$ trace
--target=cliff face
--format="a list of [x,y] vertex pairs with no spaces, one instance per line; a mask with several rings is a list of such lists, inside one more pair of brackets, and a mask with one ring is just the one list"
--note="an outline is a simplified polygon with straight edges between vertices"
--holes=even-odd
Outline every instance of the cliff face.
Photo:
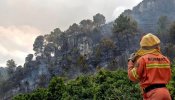
[[1,82],[2,81],[7,80],[9,76],[8,77],[7,69],[2,67],[0,67],[0,84]]
[[175,0],[143,0],[142,2],[135,7],[134,6],[133,10],[127,10],[122,14],[129,16],[130,16],[135,19],[138,23],[139,29],[140,27],[141,32],[156,32],[158,19],[162,16],[166,16],[168,20],[173,21],[175,21],[175,5],[174,7],[175,3]]
[[[54,30],[51,34],[47,34],[44,36],[37,36],[38,41],[34,42],[36,50],[35,59],[33,59],[33,54],[29,54],[26,58],[26,62],[25,62],[24,66],[14,73],[13,77],[8,76],[7,70],[0,68],[0,95],[0,99],[5,100],[19,93],[24,93],[29,92],[39,87],[47,87],[50,79],[54,76],[59,76],[71,78],[74,78],[80,75],[86,75],[95,73],[101,68],[107,68],[111,70],[119,68],[127,69],[127,61],[128,57],[132,52],[136,51],[139,45],[140,38],[142,34],[128,35],[128,41],[125,36],[120,34],[119,39],[115,39],[112,35],[113,22],[99,26],[98,27],[94,25],[88,20],[81,21],[86,24],[83,26],[76,24],[72,25],[67,31],[61,32],[58,28]],[[131,10],[127,10],[122,14],[129,16],[137,21],[139,28],[141,32],[151,32],[155,33],[157,30],[157,25],[158,19],[162,16],[166,16],[169,21],[171,22],[175,21],[175,0],[144,0]],[[2,85],[1,82],[5,80],[7,80]]]

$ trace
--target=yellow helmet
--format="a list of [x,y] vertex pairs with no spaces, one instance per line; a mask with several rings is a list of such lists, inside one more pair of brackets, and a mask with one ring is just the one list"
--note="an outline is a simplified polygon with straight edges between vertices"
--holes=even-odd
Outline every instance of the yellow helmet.
[[160,44],[160,39],[156,36],[150,33],[149,33],[144,36],[142,38],[140,42],[140,46],[143,47],[150,47]]

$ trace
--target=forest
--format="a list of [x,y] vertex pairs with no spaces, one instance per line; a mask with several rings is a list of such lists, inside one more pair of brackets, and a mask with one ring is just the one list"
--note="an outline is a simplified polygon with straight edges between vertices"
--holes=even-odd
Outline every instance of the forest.
[[[73,80],[68,80],[65,78],[58,77],[54,77],[49,84],[48,88],[40,88],[36,90],[31,93],[24,94],[20,94],[12,99],[15,100],[132,100],[142,100],[141,96],[141,92],[138,84],[133,84],[133,82],[129,81],[127,76],[127,72],[125,70],[119,69],[115,71],[111,71],[102,69],[94,75],[84,76],[80,76]],[[170,91],[171,95],[175,100],[175,90],[174,86],[175,82],[173,79],[175,79],[175,68],[172,69],[173,74],[171,82],[167,85],[167,86]]]
[[[121,15],[114,21],[113,26],[111,30],[112,36],[108,38],[102,35],[101,31],[105,24],[105,17],[101,14],[97,14],[93,17],[94,21],[88,20],[82,20],[79,25],[75,23],[69,27],[70,28],[63,33],[58,27],[52,32],[43,36],[38,36],[35,40],[33,45],[33,49],[35,52],[35,54],[30,54],[26,57],[26,61],[23,67],[21,66],[16,67],[15,61],[12,59],[7,61],[7,73],[10,75],[8,79],[4,81],[0,84],[1,88],[1,95],[5,95],[6,98],[13,98],[13,100],[125,100],[131,100],[129,99],[136,100],[141,99],[142,95],[138,84],[134,84],[128,79],[126,70],[127,60],[130,52],[135,51],[139,46],[135,45],[138,40],[143,34],[138,34],[137,22],[131,18],[127,16]],[[172,96],[175,97],[175,87],[174,89],[175,79],[174,57],[173,53],[175,53],[173,44],[174,42],[173,38],[175,37],[174,30],[175,25],[173,22],[168,31],[167,38],[164,37],[164,31],[167,31],[160,28],[158,28],[158,35],[162,40],[164,47],[162,47],[162,52],[171,59],[172,63],[172,70],[173,74],[171,82],[167,86],[170,90]],[[161,28],[166,18],[167,17],[160,17],[158,21],[160,26]],[[11,93],[11,95],[7,95],[4,93]]]
[[[140,48],[140,41],[143,36],[148,33],[152,33],[160,38],[161,42],[160,45],[161,49],[161,53],[170,59],[172,75],[171,81],[166,86],[170,91],[173,100],[175,100],[175,15],[175,0],[143,0],[138,5],[132,8],[132,10],[126,10],[110,22],[109,21],[109,16],[104,13],[103,14],[96,12],[96,15],[93,11],[94,16],[89,17],[85,15],[86,17],[80,20],[77,14],[78,22],[72,22],[65,30],[61,30],[62,28],[59,22],[57,23],[58,15],[61,13],[55,12],[50,12],[54,14],[48,15],[54,17],[54,23],[58,24],[47,33],[36,33],[41,35],[35,37],[35,40],[31,43],[33,47],[33,53],[27,54],[24,57],[25,61],[22,65],[16,64],[15,58],[7,60],[6,67],[0,67],[0,100],[142,100],[142,92],[138,83],[130,81],[127,74],[127,65],[129,56]],[[47,27],[51,27],[53,25],[48,25],[46,20],[39,23],[39,21],[32,19],[33,23],[41,25],[42,24]],[[33,18],[33,16],[29,13],[25,12],[26,15]],[[67,13],[64,19],[72,17]],[[19,15],[25,18],[19,21],[26,21],[25,16]],[[8,39],[13,39],[13,36],[8,36]],[[80,12],[82,16],[86,11]],[[17,13],[13,11],[14,15],[18,15]],[[2,40],[4,45],[8,44]],[[5,22],[10,22],[10,20],[5,20]],[[45,17],[50,21],[47,15]],[[46,5],[42,2],[43,7]],[[37,8],[38,9],[37,3],[35,4]],[[56,9],[58,7],[51,7]],[[34,0],[30,3],[34,3]],[[41,10],[47,10],[46,8]],[[40,12],[39,15],[43,15]],[[62,12],[61,15],[65,15]],[[55,5],[55,6],[62,7],[57,5]],[[41,4],[38,0],[37,2]],[[22,7],[27,5],[22,5]],[[34,16],[39,18],[39,16]],[[11,34],[16,34],[12,32]],[[6,12],[6,10],[2,9]]]
[[[48,34],[41,35],[36,38],[33,44],[33,48],[34,54],[28,54],[25,60],[24,65],[17,65],[13,59],[7,60],[7,67],[1,69],[0,77],[0,98],[6,99],[21,100],[131,100],[129,99],[136,100],[141,99],[141,92],[138,84],[134,84],[128,79],[127,74],[127,62],[129,55],[139,49],[139,43],[140,39],[144,34],[140,28],[138,22],[133,18],[124,14],[122,14],[112,22],[107,23],[104,15],[99,13],[93,16],[93,20],[87,19],[82,20],[79,24],[75,23],[71,25],[67,30],[63,31],[58,28],[56,28]],[[172,96],[175,97],[175,86],[174,88],[175,80],[175,69],[174,65],[175,49],[175,22],[173,21],[171,22],[167,16],[160,16],[157,20],[157,26],[154,30],[156,35],[160,38],[161,42],[161,52],[165,55],[171,60],[172,64],[171,66],[173,75],[171,82],[167,86],[170,91]]]

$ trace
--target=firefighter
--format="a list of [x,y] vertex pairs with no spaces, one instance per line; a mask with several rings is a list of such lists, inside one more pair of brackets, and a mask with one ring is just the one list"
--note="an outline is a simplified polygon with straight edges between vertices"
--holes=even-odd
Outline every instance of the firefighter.
[[142,92],[143,96],[143,100],[171,100],[171,97],[169,91],[166,87],[166,83],[167,85],[171,78],[171,73],[170,62],[168,58],[163,55],[162,54],[160,50],[160,41],[158,37],[150,33],[149,33],[142,37],[142,38],[140,42],[140,49],[135,53],[131,54],[128,60],[128,75],[129,79],[135,82],[139,82]]

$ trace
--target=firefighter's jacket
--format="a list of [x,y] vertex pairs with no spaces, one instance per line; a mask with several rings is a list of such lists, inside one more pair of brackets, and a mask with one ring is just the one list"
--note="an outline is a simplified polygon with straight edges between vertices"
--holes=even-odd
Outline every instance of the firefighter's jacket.
[[133,81],[137,81],[139,82],[142,89],[143,89],[152,84],[166,84],[170,81],[171,77],[171,75],[170,62],[168,58],[159,53],[160,54],[147,54],[139,58],[136,63],[134,63],[131,61],[128,62],[128,75],[129,79]]

